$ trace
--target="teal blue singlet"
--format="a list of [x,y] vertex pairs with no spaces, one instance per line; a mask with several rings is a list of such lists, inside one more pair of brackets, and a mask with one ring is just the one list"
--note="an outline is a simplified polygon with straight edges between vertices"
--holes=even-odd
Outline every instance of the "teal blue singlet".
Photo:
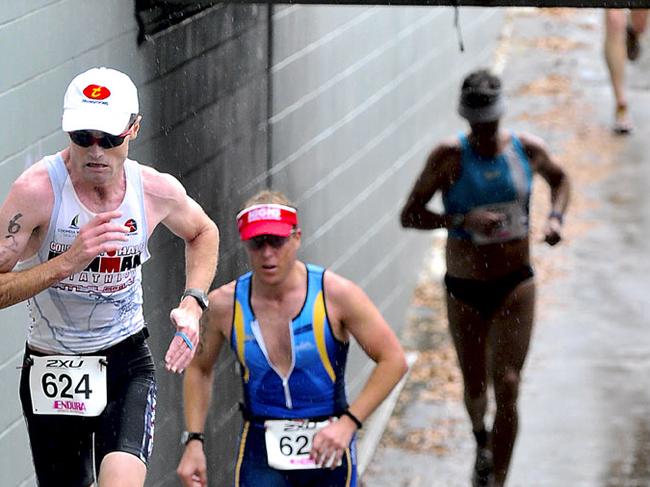
[[[443,194],[443,203],[447,214],[465,214],[478,207],[487,207],[491,205],[508,204],[519,208],[518,213],[524,221],[519,226],[519,233],[515,236],[520,238],[526,234],[528,229],[529,201],[532,188],[532,172],[528,158],[519,139],[512,132],[510,142],[505,148],[503,152],[493,157],[486,158],[479,155],[472,149],[465,134],[459,135],[461,146],[461,174],[458,180]],[[449,235],[456,238],[465,239],[471,239],[470,233],[462,229],[450,229]]]
[[230,344],[240,363],[244,394],[245,413],[254,418],[276,418],[280,419],[325,417],[339,414],[348,407],[345,388],[344,375],[349,344],[339,341],[332,333],[325,305],[323,283],[324,269],[307,263],[307,294],[301,312],[291,321],[292,364],[287,377],[282,377],[274,368],[268,359],[261,331],[251,305],[251,292],[252,272],[245,274],[237,279],[235,293],[234,314]]

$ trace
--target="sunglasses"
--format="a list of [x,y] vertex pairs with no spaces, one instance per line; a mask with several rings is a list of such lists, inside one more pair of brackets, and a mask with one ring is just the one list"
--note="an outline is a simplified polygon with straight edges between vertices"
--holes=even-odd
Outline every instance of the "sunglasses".
[[245,241],[245,245],[251,250],[260,250],[266,245],[268,245],[274,249],[278,249],[285,245],[289,241],[290,236],[285,237],[273,235],[261,235],[250,239]]
[[94,135],[99,131],[84,130],[74,131],[68,133],[71,140],[76,145],[86,148],[90,147],[96,143],[102,148],[107,149],[111,149],[122,145],[125,139],[131,132],[135,121],[135,120],[133,116],[128,127],[125,131],[118,135],[114,135],[103,132],[99,132],[101,136]]

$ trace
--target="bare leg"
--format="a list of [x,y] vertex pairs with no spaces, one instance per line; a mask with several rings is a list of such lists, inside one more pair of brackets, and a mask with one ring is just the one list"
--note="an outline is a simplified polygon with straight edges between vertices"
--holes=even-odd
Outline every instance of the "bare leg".
[[630,16],[626,28],[626,44],[627,58],[631,61],[635,61],[639,58],[641,51],[641,45],[639,39],[640,35],[645,31],[647,22],[647,10],[643,9],[631,10]]
[[632,9],[630,13],[630,24],[633,29],[638,36],[644,33],[646,29],[649,11],[648,9]]
[[628,102],[625,91],[625,63],[627,58],[626,47],[626,35],[627,15],[625,10],[617,9],[605,9],[605,32],[604,53],[610,77],[616,104],[614,130],[617,133],[627,133],[631,131],[631,125],[627,111]]
[[485,417],[487,409],[488,365],[488,339],[489,323],[473,308],[447,294],[447,304],[450,329],[463,378],[465,404],[476,440],[476,456],[472,476],[472,486],[490,486],[492,481],[492,455],[488,440],[489,436],[485,424]]
[[535,286],[532,277],[518,285],[507,298],[496,314],[490,330],[490,346],[493,353],[493,367],[492,371],[496,404],[496,411],[491,440],[494,465],[495,487],[502,487],[505,482],[518,430],[518,416],[517,403],[521,373],[528,350],[533,327],[535,300]]
[[464,382],[464,398],[467,411],[474,431],[480,431],[485,429],[484,419],[487,408],[487,345],[488,325],[473,308],[447,294],[447,303],[450,332],[453,340]]
[[143,487],[146,475],[146,466],[137,456],[124,452],[111,452],[104,457],[101,463],[98,483],[100,487]]

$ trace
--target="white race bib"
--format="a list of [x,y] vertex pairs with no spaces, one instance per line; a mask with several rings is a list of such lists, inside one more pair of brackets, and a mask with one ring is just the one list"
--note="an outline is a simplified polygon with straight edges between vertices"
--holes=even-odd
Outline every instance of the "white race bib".
[[106,373],[106,357],[94,356],[81,356],[59,355],[38,357],[31,355],[33,362],[30,368],[30,385],[33,413],[39,414],[87,416],[98,416],[105,408],[107,400]]
[[329,424],[330,420],[318,422],[300,419],[290,420],[265,420],[265,439],[268,463],[271,467],[282,470],[322,469],[309,456],[315,434]]
[[481,206],[476,208],[506,215],[503,222],[491,235],[486,235],[472,232],[472,240],[477,244],[482,244],[497,243],[517,239],[525,238],[528,233],[528,218],[520,202],[514,202],[498,203]]

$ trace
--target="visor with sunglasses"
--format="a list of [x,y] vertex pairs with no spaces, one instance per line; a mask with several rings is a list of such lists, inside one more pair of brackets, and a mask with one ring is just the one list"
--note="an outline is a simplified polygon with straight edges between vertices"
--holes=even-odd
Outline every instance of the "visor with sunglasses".
[[266,204],[257,204],[249,207],[241,211],[237,216],[237,222],[241,240],[245,241],[258,236],[271,236],[288,237],[292,232],[294,228],[298,225],[297,212],[295,208],[279,204],[268,203]]
[[[137,114],[132,115],[132,116],[127,129],[119,135],[114,135],[99,131],[89,130],[81,130],[68,132],[70,138],[73,143],[79,146],[86,148],[90,147],[96,143],[102,148],[109,149],[122,145],[127,136],[131,133],[134,124],[137,118]],[[95,133],[101,133],[101,136],[96,136]]]
[[278,249],[285,245],[289,241],[290,236],[265,235],[260,235],[244,241],[244,244],[251,250],[261,250],[264,246],[268,245],[274,249]]

